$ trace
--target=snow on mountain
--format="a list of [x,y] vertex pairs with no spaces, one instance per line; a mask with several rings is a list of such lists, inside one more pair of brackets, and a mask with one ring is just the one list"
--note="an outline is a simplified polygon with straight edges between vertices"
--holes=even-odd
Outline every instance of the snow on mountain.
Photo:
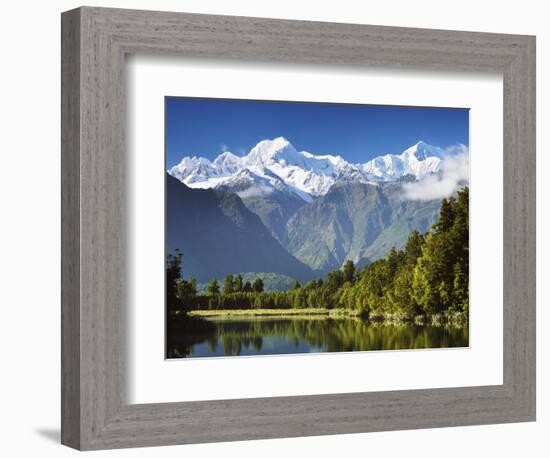
[[[295,194],[304,199],[304,196],[288,187],[284,181],[278,176],[268,170],[262,170],[262,173],[255,173],[247,168],[243,168],[233,174],[214,183],[213,189],[237,193],[241,197],[267,196],[276,191],[289,194]],[[262,169],[255,169],[257,171]]]
[[180,163],[176,166],[171,168],[169,172],[170,174],[181,181],[190,185],[197,182],[202,182],[209,179],[212,176],[217,175],[217,171],[213,164],[207,159],[194,156],[195,157],[184,157]]
[[248,166],[261,166],[266,167],[273,164],[278,163],[286,165],[295,165],[305,167],[304,157],[303,154],[299,153],[289,141],[283,137],[279,137],[272,140],[264,140],[259,142],[248,154],[245,161]]
[[350,182],[366,183],[384,181],[394,181],[406,175],[413,175],[418,181],[429,174],[438,172],[443,158],[449,155],[459,154],[467,148],[462,145],[453,149],[444,149],[421,142],[412,146],[399,155],[389,154],[377,157],[363,164],[350,164],[340,156],[326,155],[316,155],[303,151],[298,151],[285,137],[279,137],[272,140],[264,140],[258,143],[246,156],[240,157],[230,152],[223,152],[213,161],[198,157],[186,157],[178,164],[170,169],[168,173],[192,188],[211,188],[235,192],[242,197],[254,195],[265,195],[277,191],[296,195],[306,201],[310,201],[315,197],[326,194],[335,183]]
[[418,180],[430,173],[436,173],[439,169],[441,159],[446,155],[445,150],[440,147],[429,145],[421,141],[405,150],[402,154],[398,155],[389,154],[375,158],[368,162],[359,166],[364,173],[372,178],[383,181],[394,181],[405,175],[412,175]]
[[237,172],[243,168],[241,164],[241,158],[237,156],[230,152],[225,152],[221,154],[214,160],[213,165],[218,171],[219,175],[230,175]]

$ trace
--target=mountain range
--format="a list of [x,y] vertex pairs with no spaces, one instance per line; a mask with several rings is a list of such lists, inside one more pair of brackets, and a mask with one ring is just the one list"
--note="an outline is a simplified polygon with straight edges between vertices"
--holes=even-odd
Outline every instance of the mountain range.
[[403,183],[419,182],[428,176],[442,174],[445,158],[458,156],[467,152],[463,144],[445,149],[420,141],[399,154],[385,154],[362,164],[350,163],[340,156],[315,154],[298,150],[284,137],[261,141],[243,157],[225,151],[212,161],[202,157],[186,157],[167,171],[167,250],[180,249],[184,252],[184,268],[203,281],[209,277],[221,277],[228,273],[247,272],[272,272],[302,280],[317,276],[339,267],[348,259],[364,264],[385,255],[392,246],[402,247],[412,229],[425,232],[437,218],[441,199],[424,201],[405,199],[402,190]]
[[459,154],[463,151],[462,145],[445,149],[420,141],[400,154],[388,154],[377,157],[363,164],[351,164],[340,156],[328,155],[317,155],[304,151],[298,151],[285,137],[279,137],[272,140],[262,140],[246,155],[241,157],[227,151],[222,153],[212,161],[202,157],[184,157],[180,163],[170,168],[168,173],[192,188],[233,188],[243,198],[257,193],[264,195],[275,191],[293,194],[307,202],[327,193],[335,183],[351,182],[376,183],[396,180],[409,174],[418,180],[428,174],[437,172],[443,157]]
[[207,189],[192,189],[167,174],[166,181],[166,252],[172,253],[179,249],[183,256],[183,275],[193,276],[200,282],[205,282],[213,278],[223,279],[227,273],[250,272],[270,272],[287,276],[304,281],[314,276],[312,270],[286,251],[263,224],[258,216],[247,209],[237,194]]

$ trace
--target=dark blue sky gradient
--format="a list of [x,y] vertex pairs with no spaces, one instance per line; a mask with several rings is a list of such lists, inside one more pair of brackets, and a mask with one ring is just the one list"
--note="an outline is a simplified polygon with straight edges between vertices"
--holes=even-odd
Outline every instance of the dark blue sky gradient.
[[166,97],[166,159],[168,168],[180,162],[182,156],[195,155],[212,159],[225,150],[242,156],[261,140],[284,136],[299,150],[305,150],[315,154],[339,154],[351,163],[365,162],[380,154],[399,153],[420,140],[442,147],[459,143],[469,145],[469,111],[463,109],[315,103]]

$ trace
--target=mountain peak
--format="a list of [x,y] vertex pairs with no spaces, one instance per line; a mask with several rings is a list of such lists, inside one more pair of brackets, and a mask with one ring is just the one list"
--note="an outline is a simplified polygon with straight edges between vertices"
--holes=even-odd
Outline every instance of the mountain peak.
[[260,141],[249,153],[246,157],[248,163],[262,166],[281,161],[290,162],[292,163],[301,162],[302,156],[285,137],[278,137],[274,139],[268,139]]
[[229,151],[225,151],[223,152],[217,156],[214,162],[221,160],[232,159],[239,159],[239,157]]
[[266,140],[269,141],[270,141],[275,144],[285,146],[291,143],[290,142],[290,141],[283,136],[279,136],[271,140]]
[[289,147],[294,149],[293,145],[284,137],[281,136],[273,139],[266,139],[262,140],[255,145],[250,152],[248,156],[254,152],[260,152],[269,154]]
[[219,155],[214,159],[213,164],[222,166],[235,165],[239,164],[241,162],[241,158],[238,156],[228,151],[224,152]]
[[401,156],[412,156],[416,157],[420,161],[424,160],[430,157],[435,157],[440,158],[444,155],[444,151],[439,147],[431,145],[421,140],[412,146],[406,149]]

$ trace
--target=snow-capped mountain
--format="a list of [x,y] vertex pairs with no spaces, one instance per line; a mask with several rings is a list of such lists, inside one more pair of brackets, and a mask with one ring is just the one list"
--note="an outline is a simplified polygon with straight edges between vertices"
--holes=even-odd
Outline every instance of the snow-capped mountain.
[[285,137],[279,137],[272,140],[264,140],[258,143],[246,156],[240,157],[230,152],[223,152],[213,161],[200,157],[185,157],[167,172],[191,188],[210,188],[235,192],[242,197],[257,195],[265,196],[276,191],[296,196],[307,202],[316,197],[323,196],[337,183],[370,183],[395,181],[406,175],[412,175],[418,180],[429,174],[438,172],[442,159],[449,155],[457,154],[465,148],[461,145],[452,149],[444,149],[421,142],[412,146],[399,155],[389,154],[377,157],[363,164],[351,164],[340,156],[326,155],[317,155],[304,151],[298,151]]
[[220,180],[215,186],[216,189],[224,191],[237,193],[242,198],[254,196],[266,196],[270,194],[275,190],[284,193],[292,193],[281,178],[268,170],[265,170],[263,174],[259,175],[246,168],[241,168],[225,178]]
[[421,141],[405,150],[402,154],[398,155],[389,154],[377,157],[359,167],[367,176],[375,178],[382,181],[394,181],[405,175],[413,175],[417,180],[432,172],[433,173],[438,171],[441,160],[444,156],[444,152],[441,148],[429,145]]

